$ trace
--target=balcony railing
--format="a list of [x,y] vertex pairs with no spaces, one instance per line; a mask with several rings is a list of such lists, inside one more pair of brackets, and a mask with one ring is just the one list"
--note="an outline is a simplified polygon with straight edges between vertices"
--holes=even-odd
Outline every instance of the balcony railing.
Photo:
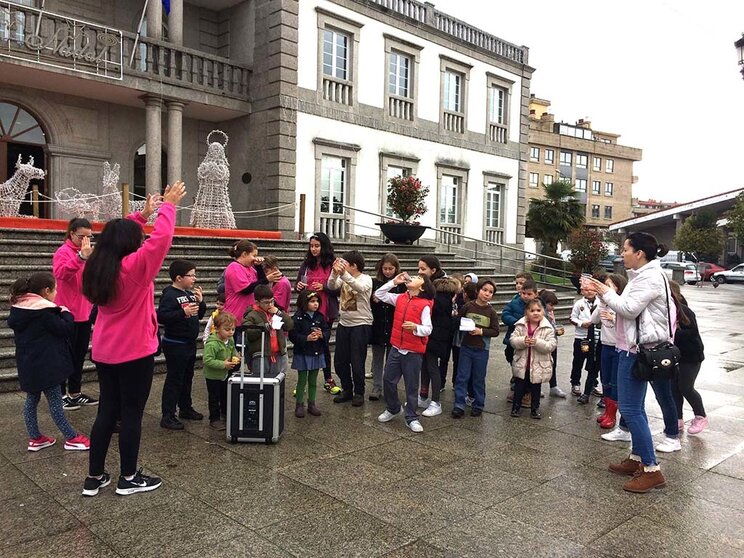
[[350,82],[333,78],[329,76],[323,76],[323,98],[326,100],[346,105],[352,105],[352,86]]
[[390,96],[388,104],[389,106],[389,115],[393,117],[411,121],[413,120],[414,106],[413,101],[410,99],[399,97]]
[[504,238],[504,233],[503,229],[497,228],[492,228],[488,227],[490,228],[486,228],[486,233],[485,238],[488,242],[498,244],[503,244]]
[[372,2],[390,10],[411,18],[419,22],[424,23],[426,20],[426,14],[427,8],[424,4],[411,0],[371,0]]
[[460,244],[462,235],[462,229],[461,225],[453,224],[444,224],[440,223],[437,235],[437,241],[447,245],[456,244]]
[[489,137],[491,141],[499,143],[507,143],[507,127],[501,124],[490,123],[489,126]]
[[464,124],[465,120],[463,114],[447,111],[443,111],[443,125],[445,130],[452,131],[458,133],[464,133]]
[[[125,73],[159,80],[174,85],[179,85],[246,100],[248,94],[250,69],[226,59],[159,40],[141,36],[135,45],[136,35],[123,32],[124,58],[127,63]],[[133,64],[127,65],[131,59]]]
[[526,48],[517,46],[513,44],[498,38],[475,27],[441,12],[435,11],[434,18],[436,28],[466,42],[518,63],[526,63]]

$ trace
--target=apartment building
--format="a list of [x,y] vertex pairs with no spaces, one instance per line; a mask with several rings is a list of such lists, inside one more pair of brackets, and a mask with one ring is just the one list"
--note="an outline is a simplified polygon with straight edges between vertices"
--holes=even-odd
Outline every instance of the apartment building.
[[549,184],[558,179],[571,180],[586,211],[586,225],[606,229],[611,223],[632,217],[632,185],[636,180],[633,171],[633,163],[642,159],[641,149],[618,144],[619,134],[593,130],[590,121],[582,119],[573,124],[555,121],[554,115],[549,112],[551,102],[532,95],[529,104],[529,153],[527,199],[543,198],[542,184]]
[[[305,227],[325,231],[335,238],[378,234],[374,224],[387,214],[386,183],[390,176],[414,174],[432,189],[422,224],[440,229],[429,234],[458,243],[460,234],[512,244],[523,243],[527,162],[527,130],[530,75],[527,47],[514,45],[436,10],[432,4],[405,0],[170,0],[168,14],[158,0],[125,2],[110,0],[0,0],[0,176],[11,175],[16,156],[35,154],[37,164],[48,171],[41,192],[48,197],[70,185],[84,192],[100,192],[102,162],[120,163],[122,181],[129,182],[137,194],[159,191],[164,184],[182,176],[194,194],[198,183],[196,169],[205,152],[207,132],[217,128],[229,134],[230,194],[239,227],[297,232],[300,220],[300,194],[306,195]],[[178,216],[182,224],[189,222],[188,210]],[[54,217],[54,205],[46,205],[46,216]]]

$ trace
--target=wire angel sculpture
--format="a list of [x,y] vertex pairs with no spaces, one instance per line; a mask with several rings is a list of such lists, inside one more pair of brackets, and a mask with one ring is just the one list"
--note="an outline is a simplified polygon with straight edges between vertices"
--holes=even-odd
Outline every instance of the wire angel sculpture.
[[[236,229],[236,224],[229,196],[228,185],[230,176],[229,165],[225,152],[225,148],[228,142],[228,135],[219,130],[213,130],[208,134],[207,139],[208,148],[206,156],[198,168],[198,177],[199,185],[194,204],[191,217],[191,226],[201,228],[226,229]],[[213,134],[221,134],[224,138],[224,143],[209,140]]]

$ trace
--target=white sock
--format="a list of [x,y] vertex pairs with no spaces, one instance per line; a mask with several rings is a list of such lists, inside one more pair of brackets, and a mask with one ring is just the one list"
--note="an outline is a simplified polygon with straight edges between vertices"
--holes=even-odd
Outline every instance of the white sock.
[[660,471],[660,466],[658,465],[644,465],[644,472],[653,472]]
[[634,454],[630,454],[629,459],[640,462],[642,461],[640,456]]

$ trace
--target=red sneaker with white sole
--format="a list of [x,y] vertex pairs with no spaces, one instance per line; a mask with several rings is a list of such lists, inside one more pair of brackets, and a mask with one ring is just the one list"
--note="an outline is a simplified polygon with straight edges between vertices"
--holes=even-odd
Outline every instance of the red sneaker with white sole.
[[90,441],[88,437],[82,434],[78,434],[78,435],[70,439],[65,441],[64,448],[65,450],[80,451],[86,451],[90,449]]
[[42,435],[40,437],[33,439],[29,439],[27,451],[31,451],[35,452],[45,448],[53,445],[56,443],[56,439]]

